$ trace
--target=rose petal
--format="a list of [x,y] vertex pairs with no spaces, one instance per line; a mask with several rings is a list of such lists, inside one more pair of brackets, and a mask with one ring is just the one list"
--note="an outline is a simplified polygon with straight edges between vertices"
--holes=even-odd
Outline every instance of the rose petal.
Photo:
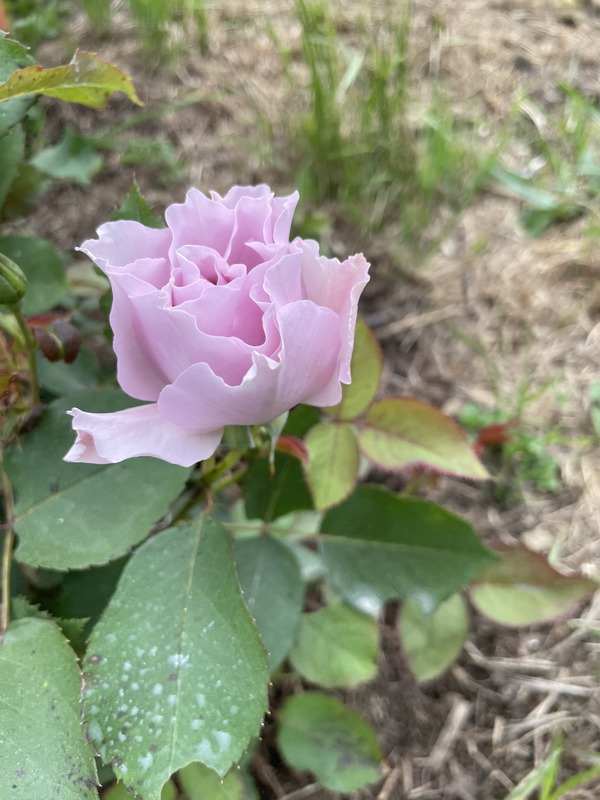
[[68,413],[73,417],[73,427],[77,434],[76,442],[65,456],[65,461],[101,464],[116,463],[132,457],[147,456],[156,457],[173,464],[188,467],[211,456],[219,445],[223,433],[222,429],[201,433],[192,433],[173,424],[162,416],[156,404],[149,404],[111,413],[98,414],[85,412],[75,408]]
[[236,338],[209,335],[199,330],[195,317],[183,306],[171,308],[167,293],[155,291],[138,294],[139,280],[124,274],[109,274],[113,287],[113,305],[110,320],[114,333],[113,347],[117,356],[117,375],[119,383],[127,394],[142,400],[156,400],[165,385],[171,383],[192,364],[203,361],[211,364],[215,372],[229,383],[240,383],[252,363],[252,346]]
[[173,238],[169,255],[172,263],[176,263],[176,252],[181,247],[191,245],[201,245],[207,248],[211,248],[223,257],[229,246],[234,229],[234,215],[232,211],[221,204],[208,198],[201,192],[196,189],[189,189],[184,204],[172,204],[166,209],[165,217]]
[[256,353],[253,365],[240,385],[228,385],[204,363],[194,364],[162,391],[158,401],[159,409],[173,423],[192,430],[206,431],[231,424],[244,425],[267,423],[300,402],[308,402],[311,398],[325,396],[327,405],[339,402],[341,393],[338,376],[338,361],[340,349],[339,319],[331,310],[321,308],[309,301],[301,301],[285,307],[277,313],[282,345],[279,362]]
[[[127,267],[128,271],[135,273],[135,264],[145,259],[158,259],[165,271],[162,282],[153,284],[158,288],[168,282],[169,270],[167,259],[172,236],[167,228],[159,229],[149,228],[137,222],[124,220],[102,224],[97,231],[99,238],[86,240],[78,249],[88,255],[102,269],[106,266],[121,268]],[[139,277],[149,280],[142,273]]]

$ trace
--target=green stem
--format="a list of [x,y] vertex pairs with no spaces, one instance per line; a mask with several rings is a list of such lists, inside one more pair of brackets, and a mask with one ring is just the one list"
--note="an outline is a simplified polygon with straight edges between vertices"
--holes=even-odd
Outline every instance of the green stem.
[[10,606],[10,577],[12,554],[14,543],[14,501],[12,487],[7,473],[0,463],[0,470],[2,474],[2,487],[5,522],[5,531],[3,547],[0,578],[1,582],[0,634],[0,642],[9,624]]
[[19,304],[12,308],[12,312],[23,335],[23,339],[28,352],[30,371],[32,406],[39,404],[39,383],[36,356],[37,343],[29,327]]
[[202,477],[203,484],[213,489],[217,481],[225,474],[233,470],[240,462],[246,451],[241,449],[234,449],[225,455],[211,470],[206,472]]

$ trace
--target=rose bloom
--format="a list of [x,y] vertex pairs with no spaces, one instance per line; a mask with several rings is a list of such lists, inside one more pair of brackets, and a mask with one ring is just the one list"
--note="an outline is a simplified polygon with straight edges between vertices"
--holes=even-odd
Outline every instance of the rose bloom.
[[299,403],[321,406],[335,405],[341,398],[341,384],[350,382],[350,365],[359,296],[368,280],[368,263],[361,254],[341,261],[320,256],[316,241],[288,238],[298,194],[277,198],[266,185],[251,187],[234,187],[223,197],[212,191],[210,198],[192,188],[183,203],[167,207],[165,228],[155,230],[133,221],[108,222],[98,229],[99,238],[84,242],[81,248],[109,278],[114,293],[110,321],[113,330],[118,382],[125,393],[147,403],[112,413],[89,413],[75,408],[70,411],[77,440],[64,459],[68,461],[109,464],[138,456],[152,456],[186,467],[211,456],[219,445],[225,426],[266,424]]

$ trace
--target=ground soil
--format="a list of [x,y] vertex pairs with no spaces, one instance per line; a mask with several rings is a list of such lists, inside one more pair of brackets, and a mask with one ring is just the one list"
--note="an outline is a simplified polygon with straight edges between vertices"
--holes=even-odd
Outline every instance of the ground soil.
[[[581,220],[551,228],[541,239],[528,239],[518,223],[519,202],[489,186],[449,229],[426,263],[404,263],[401,275],[390,268],[397,243],[393,226],[361,243],[336,210],[335,248],[343,253],[363,249],[373,262],[373,279],[365,300],[365,314],[380,336],[386,359],[384,393],[418,396],[454,415],[467,400],[489,409],[513,402],[524,385],[534,398],[523,410],[524,422],[541,431],[557,426],[562,434],[554,452],[561,465],[561,490],[547,496],[525,486],[521,498],[500,504],[490,491],[448,479],[438,486],[433,497],[466,516],[489,542],[521,541],[546,553],[558,543],[563,564],[600,577],[600,451],[590,423],[588,385],[600,379],[600,247],[582,234]],[[566,750],[560,776],[568,777],[586,768],[582,750],[600,750],[600,645],[589,629],[600,626],[600,599],[574,608],[568,619],[527,629],[506,630],[472,613],[472,635],[458,663],[438,680],[418,687],[406,669],[396,640],[384,626],[380,677],[346,698],[374,720],[386,758],[381,784],[351,797],[387,799],[501,800],[547,753],[559,729],[565,732]],[[287,2],[275,0],[262,4],[223,0],[210,5],[208,50],[202,52],[178,30],[181,53],[170,63],[140,57],[134,23],[117,3],[110,35],[100,36],[81,15],[74,14],[65,38],[45,44],[38,57],[49,66],[70,55],[74,45],[97,51],[132,74],[149,113],[141,132],[169,140],[185,162],[185,183],[159,182],[150,164],[134,169],[143,192],[158,208],[181,198],[187,184],[224,191],[230,184],[269,181],[276,189],[290,189],[291,177],[269,163],[256,132],[258,120],[267,120],[275,142],[295,101],[265,20],[274,26],[297,55],[297,29]],[[600,64],[600,7],[595,0],[579,2],[532,0],[414,0],[410,51],[415,115],[431,101],[434,86],[442,86],[454,115],[478,124],[482,142],[510,120],[519,99],[527,96],[543,114],[550,114],[562,100],[556,83],[568,76],[588,98],[598,103]],[[106,169],[89,190],[65,187],[53,191],[35,217],[37,229],[68,249],[92,234],[124,198],[134,173],[109,153]],[[264,797],[329,798],[308,776],[290,774],[271,751],[268,736],[255,766]],[[100,113],[70,109],[62,113],[81,130],[102,130],[132,113],[124,99]],[[523,168],[532,154],[524,143],[512,138],[504,154],[509,166]],[[352,14],[360,11],[358,3],[339,5],[340,31],[352,32]],[[572,800],[600,797],[599,781],[564,795]],[[175,104],[193,90],[196,102],[176,109]]]

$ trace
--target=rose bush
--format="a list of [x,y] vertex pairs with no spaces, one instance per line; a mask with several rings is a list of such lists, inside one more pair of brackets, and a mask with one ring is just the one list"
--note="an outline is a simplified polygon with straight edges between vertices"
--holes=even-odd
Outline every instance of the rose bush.
[[110,463],[137,456],[153,456],[185,467],[211,456],[219,445],[225,426],[266,424],[299,403],[324,406],[340,402],[341,382],[348,383],[358,299],[368,279],[368,263],[361,254],[341,261],[320,256],[316,241],[288,238],[298,193],[277,199],[266,185],[253,187],[234,187],[223,197],[190,189],[184,203],[170,205],[165,212],[166,228],[154,229],[132,221],[109,222],[98,228],[99,239],[85,241],[80,248],[108,275],[114,296],[110,319],[114,335],[118,382],[126,393],[146,404],[111,413],[98,414],[71,409],[77,439],[65,458],[70,461]]

